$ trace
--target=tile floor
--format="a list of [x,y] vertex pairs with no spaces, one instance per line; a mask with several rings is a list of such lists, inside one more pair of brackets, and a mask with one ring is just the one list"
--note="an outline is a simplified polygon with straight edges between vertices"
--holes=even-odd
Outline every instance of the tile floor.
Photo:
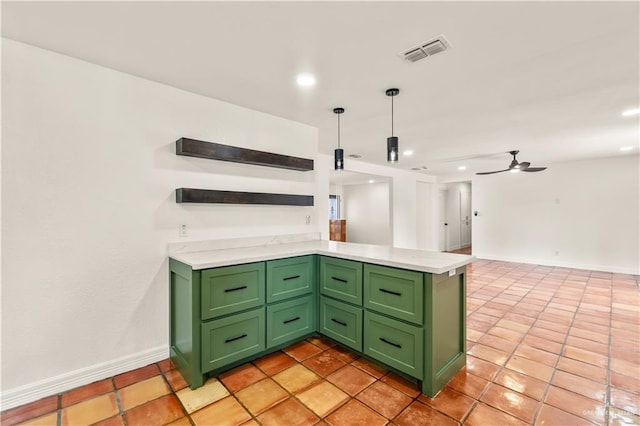
[[180,375],[167,360],[10,410],[2,413],[2,424],[73,425],[97,424],[102,425],[278,425],[287,426],[320,424],[339,425],[525,425],[640,424],[640,302],[637,276],[491,261],[478,260],[468,269],[468,364],[433,400],[420,394],[415,384],[324,339],[309,339],[209,380],[204,387],[190,391]]

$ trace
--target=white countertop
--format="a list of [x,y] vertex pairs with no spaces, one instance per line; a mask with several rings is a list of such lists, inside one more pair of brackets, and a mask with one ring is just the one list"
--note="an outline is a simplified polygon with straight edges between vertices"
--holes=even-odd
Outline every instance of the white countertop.
[[184,253],[174,253],[170,257],[188,265],[195,270],[297,256],[312,254],[317,254],[372,263],[388,266],[438,274],[444,273],[470,263],[475,260],[474,256],[455,254],[424,250],[396,248],[385,246],[372,245],[320,240],[277,244],[267,244],[258,246],[226,249],[221,249]]

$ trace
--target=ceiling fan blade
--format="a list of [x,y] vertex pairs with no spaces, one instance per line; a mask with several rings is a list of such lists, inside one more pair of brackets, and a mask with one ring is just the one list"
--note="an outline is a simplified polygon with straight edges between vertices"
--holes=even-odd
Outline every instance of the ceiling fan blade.
[[547,167],[529,167],[525,169],[520,170],[523,172],[537,172],[542,171],[547,169]]
[[477,175],[486,175],[498,173],[509,171],[511,169],[507,169],[503,170],[487,172],[479,172],[475,174]]

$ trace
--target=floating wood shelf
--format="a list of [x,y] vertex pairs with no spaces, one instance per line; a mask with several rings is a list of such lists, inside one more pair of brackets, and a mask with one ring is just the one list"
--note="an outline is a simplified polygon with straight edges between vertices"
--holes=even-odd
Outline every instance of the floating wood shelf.
[[264,193],[246,192],[228,191],[210,190],[186,188],[178,188],[176,191],[176,203],[212,203],[235,204],[285,205],[298,206],[314,206],[314,197],[310,195],[300,195],[284,194]]
[[183,137],[176,141],[176,154],[186,156],[217,160],[272,167],[279,168],[302,171],[309,171],[314,169],[314,161],[309,159],[278,154],[208,142]]

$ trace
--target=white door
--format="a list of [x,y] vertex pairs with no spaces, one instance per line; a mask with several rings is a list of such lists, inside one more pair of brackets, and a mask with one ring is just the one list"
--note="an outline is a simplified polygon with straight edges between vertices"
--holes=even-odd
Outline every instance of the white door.
[[460,194],[460,248],[464,248],[471,245],[471,191],[461,190],[459,194]]
[[448,250],[448,234],[447,230],[448,226],[446,215],[446,198],[447,190],[440,190],[438,195],[439,213],[439,242],[438,251],[444,251]]

